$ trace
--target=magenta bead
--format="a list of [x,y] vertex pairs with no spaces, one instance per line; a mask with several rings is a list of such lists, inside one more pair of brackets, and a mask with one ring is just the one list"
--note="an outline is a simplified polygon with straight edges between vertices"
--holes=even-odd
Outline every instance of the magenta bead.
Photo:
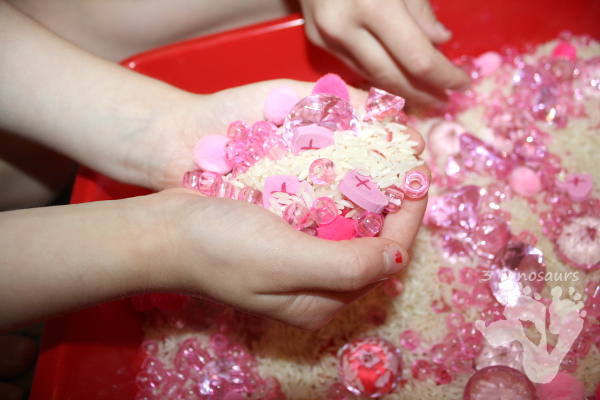
[[261,191],[255,188],[249,186],[245,186],[239,193],[237,198],[239,200],[262,206],[263,204],[263,196]]
[[405,196],[405,192],[401,189],[395,186],[391,186],[386,188],[384,193],[388,200],[388,204],[385,208],[386,211],[392,213],[397,212],[401,206]]
[[383,225],[383,219],[380,214],[367,211],[365,211],[360,217],[356,219],[356,230],[359,235],[363,237],[373,237],[377,235],[381,230]]
[[228,128],[227,135],[231,140],[240,142],[245,141],[248,137],[250,127],[247,123],[240,121],[235,121],[230,124]]
[[408,350],[412,351],[416,349],[420,345],[421,341],[421,336],[417,331],[413,330],[405,330],[400,337],[400,342],[402,346]]
[[313,224],[314,221],[312,217],[309,209],[304,205],[300,203],[292,203],[285,208],[282,215],[283,219],[287,222],[293,227],[299,230],[303,230]]
[[411,171],[406,174],[403,184],[403,189],[406,196],[410,198],[417,199],[422,197],[428,192],[429,188],[429,180],[425,174],[419,171]]
[[335,173],[334,164],[330,159],[321,158],[312,162],[309,168],[309,175],[311,179],[315,184],[320,185],[324,185],[332,183],[335,179],[336,175]]
[[331,223],[338,215],[338,210],[336,205],[334,201],[329,197],[320,197],[315,200],[312,205],[310,209],[312,217],[318,225],[323,225]]
[[224,181],[217,181],[212,184],[210,191],[210,196],[223,198],[234,199],[235,197],[235,187],[231,183]]

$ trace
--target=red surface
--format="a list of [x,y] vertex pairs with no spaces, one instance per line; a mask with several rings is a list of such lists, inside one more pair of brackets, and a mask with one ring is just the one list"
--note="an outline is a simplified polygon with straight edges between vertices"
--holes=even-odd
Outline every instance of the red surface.
[[[349,83],[359,87],[363,80],[322,51],[307,43],[298,15],[283,20],[200,39],[188,41],[139,55],[124,61],[124,66],[195,93],[209,93],[231,87],[267,79],[290,78],[313,81],[328,72],[338,73]],[[142,336],[142,317],[131,310],[126,300],[81,311],[47,322],[30,400],[64,399],[109,400],[133,399],[136,391],[134,380],[141,359],[138,349]],[[455,33],[452,42],[441,47],[451,59],[464,54],[477,55],[488,50],[499,50],[506,45],[524,49],[528,43],[535,44],[555,38],[562,29],[578,34],[586,33],[600,40],[600,0],[432,0],[440,19]],[[72,202],[76,203],[120,198],[147,194],[147,190],[120,184],[86,169],[82,169],[76,181]]]

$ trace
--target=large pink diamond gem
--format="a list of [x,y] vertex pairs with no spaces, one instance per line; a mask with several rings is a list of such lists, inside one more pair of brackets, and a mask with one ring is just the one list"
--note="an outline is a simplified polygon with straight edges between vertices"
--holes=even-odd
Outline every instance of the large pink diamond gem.
[[431,206],[428,215],[429,222],[434,226],[440,228],[447,228],[455,230],[462,230],[471,231],[476,225],[481,204],[481,195],[483,189],[477,186],[470,185],[458,189],[444,196],[437,199]]
[[353,108],[348,102],[337,96],[332,94],[321,93],[312,95],[304,98],[297,103],[292,109],[286,118],[283,125],[283,138],[291,145],[297,127],[312,125],[318,125],[329,129],[334,132],[339,131],[350,131],[358,133],[359,129],[359,121]]
[[366,103],[366,114],[364,118],[365,122],[381,121],[391,116],[395,117],[392,121],[400,123],[406,123],[406,116],[403,110],[405,103],[405,99],[399,96],[394,95],[383,90],[372,87],[371,86]]
[[475,369],[480,370],[487,367],[501,365],[510,367],[523,372],[523,347],[520,342],[514,341],[497,347],[490,345],[485,339],[483,348],[479,356],[475,360]]
[[593,216],[584,215],[572,219],[565,223],[556,241],[559,255],[573,266],[585,270],[594,270],[600,268],[600,218]]
[[532,293],[540,293],[544,286],[546,268],[542,252],[538,249],[525,243],[519,242],[509,242],[505,247],[500,250],[492,261],[492,267],[490,279],[490,287],[494,296],[498,302],[505,306],[516,306],[521,304],[521,300],[525,293],[524,288],[529,287]]
[[507,244],[510,236],[510,230],[508,222],[499,216],[492,214],[484,214],[479,219],[473,234],[473,241],[478,255],[488,258],[493,258],[497,252]]
[[506,366],[491,366],[480,370],[473,375],[469,380],[464,390],[463,400],[491,400],[489,399],[532,400],[535,398],[535,388],[531,381],[521,372]]

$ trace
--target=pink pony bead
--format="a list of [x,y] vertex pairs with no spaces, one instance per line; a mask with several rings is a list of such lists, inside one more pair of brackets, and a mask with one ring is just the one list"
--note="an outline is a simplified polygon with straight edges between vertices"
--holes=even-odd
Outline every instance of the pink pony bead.
[[262,145],[266,140],[276,132],[277,128],[274,124],[266,121],[258,120],[260,121],[255,122],[250,129],[249,135],[249,139]]
[[281,135],[271,135],[263,144],[263,149],[266,156],[275,161],[279,160],[288,154],[288,149],[287,144]]
[[229,344],[227,337],[224,334],[218,333],[212,335],[209,340],[209,345],[211,349],[217,354],[225,354],[228,348]]
[[383,225],[383,219],[381,215],[373,212],[365,211],[361,216],[357,218],[355,222],[356,226],[356,231],[360,236],[365,237],[373,237],[377,235],[381,230]]
[[333,182],[336,176],[333,162],[330,159],[321,158],[312,162],[309,168],[309,175],[312,181],[316,184],[320,185],[324,185],[329,184]]
[[227,161],[233,164],[235,164],[243,161],[243,153],[245,146],[244,142],[240,142],[231,140],[225,144],[224,151],[224,156]]
[[440,385],[445,384],[449,384],[456,378],[456,374],[449,366],[443,365],[439,365],[435,367],[434,374],[434,378],[436,383]]
[[434,369],[432,365],[429,361],[422,359],[418,359],[412,364],[411,369],[412,374],[413,378],[419,381],[424,381],[433,376]]
[[334,200],[329,197],[320,197],[315,200],[311,206],[310,210],[313,218],[318,225],[323,225],[331,223],[338,215],[338,210]]
[[213,197],[226,198],[231,199],[235,199],[235,187],[231,183],[223,181],[215,181],[212,185],[210,191],[210,196]]
[[405,175],[403,185],[403,189],[406,196],[410,198],[417,199],[422,197],[428,192],[429,186],[429,180],[425,174],[419,171],[411,171]]
[[299,230],[302,230],[312,225],[314,221],[310,211],[306,206],[300,203],[291,203],[284,209],[282,217],[287,222],[293,227]]
[[245,141],[248,137],[250,127],[247,123],[240,121],[234,121],[229,125],[227,133],[227,137],[234,141],[240,141],[238,142]]
[[388,205],[384,208],[386,212],[392,213],[397,212],[400,208],[404,199],[405,195],[403,190],[395,186],[391,186],[386,188],[384,193],[388,200]]
[[198,190],[202,193],[206,195],[211,195],[211,188],[215,182],[222,182],[222,175],[216,172],[210,171],[206,171],[201,173],[198,183]]
[[238,194],[238,200],[244,201],[261,206],[263,205],[263,198],[262,200],[263,195],[261,191],[255,188],[249,186],[245,186]]
[[265,153],[262,143],[254,142],[250,142],[244,149],[242,153],[243,162],[248,166],[252,166],[259,160],[264,157]]
[[187,188],[199,190],[199,186],[198,188],[201,172],[197,171],[186,171],[183,177],[182,186],[185,188]]
[[452,331],[457,331],[465,324],[465,320],[464,316],[460,313],[454,312],[455,313],[450,313],[446,318],[446,324],[449,330]]
[[412,351],[416,349],[420,345],[421,341],[421,336],[417,331],[408,329],[403,332],[400,337],[400,342],[402,346],[408,350]]

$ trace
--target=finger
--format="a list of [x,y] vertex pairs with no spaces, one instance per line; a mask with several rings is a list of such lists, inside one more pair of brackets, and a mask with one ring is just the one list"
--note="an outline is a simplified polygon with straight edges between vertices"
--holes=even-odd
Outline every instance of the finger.
[[425,141],[422,135],[415,129],[407,125],[407,129],[403,132],[409,135],[409,140],[416,142],[418,144],[414,147],[413,147],[415,151],[417,156],[421,154],[424,151],[425,147]]
[[438,20],[433,10],[429,1],[425,0],[404,0],[409,13],[414,18],[418,25],[432,42],[438,44],[446,42],[452,37],[452,33],[440,22]]

